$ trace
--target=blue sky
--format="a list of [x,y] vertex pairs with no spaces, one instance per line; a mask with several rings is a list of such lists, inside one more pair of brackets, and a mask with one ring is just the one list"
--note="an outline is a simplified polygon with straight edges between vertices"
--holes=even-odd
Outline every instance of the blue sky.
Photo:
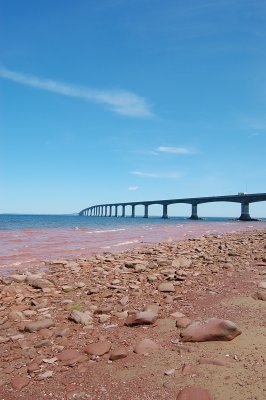
[[[0,123],[1,148],[0,169],[0,212],[43,213],[61,213],[76,212],[88,206],[103,203],[233,194],[244,191],[251,193],[266,192],[266,165],[265,161],[266,135],[266,8],[265,0],[87,0],[71,1],[0,0],[0,42],[1,48],[0,71],[1,108]],[[239,205],[227,203],[202,205],[198,212],[205,215],[239,215]],[[252,215],[266,216],[266,203],[252,205]],[[172,213],[179,215],[190,213],[189,206],[178,206]]]

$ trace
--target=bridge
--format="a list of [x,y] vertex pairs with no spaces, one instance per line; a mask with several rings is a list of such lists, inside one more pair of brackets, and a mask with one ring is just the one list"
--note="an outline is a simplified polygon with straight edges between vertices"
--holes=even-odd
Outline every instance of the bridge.
[[[241,214],[238,219],[242,221],[249,221],[254,220],[249,213],[249,204],[257,202],[266,201],[266,193],[258,193],[252,194],[240,193],[236,195],[214,196],[193,198],[173,199],[163,200],[145,201],[121,203],[105,204],[95,205],[84,209],[79,212],[80,216],[119,217],[117,216],[125,217],[126,213],[125,212],[127,206],[131,207],[131,217],[135,217],[135,207],[142,204],[144,208],[144,218],[148,218],[149,214],[149,206],[157,204],[162,205],[162,218],[168,218],[168,206],[172,204],[190,204],[192,208],[190,219],[195,220],[199,219],[197,209],[199,204],[215,202],[229,202],[240,203],[241,207]],[[119,216],[119,207],[121,209],[121,213]]]

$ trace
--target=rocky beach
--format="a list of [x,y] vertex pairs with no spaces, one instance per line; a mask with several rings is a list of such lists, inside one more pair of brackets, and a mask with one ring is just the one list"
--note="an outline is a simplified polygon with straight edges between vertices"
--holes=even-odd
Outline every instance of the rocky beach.
[[0,376],[0,400],[61,399],[180,400],[264,400],[266,396],[266,229],[211,235],[174,241],[147,244],[123,251],[92,254],[83,258],[49,260],[40,268],[35,267],[10,272],[0,277],[0,333],[1,353]]

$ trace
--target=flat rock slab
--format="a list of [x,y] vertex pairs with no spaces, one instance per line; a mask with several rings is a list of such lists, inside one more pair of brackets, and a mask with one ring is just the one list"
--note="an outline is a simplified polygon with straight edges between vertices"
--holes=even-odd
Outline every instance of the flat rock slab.
[[109,359],[112,361],[114,361],[124,358],[128,356],[128,353],[126,349],[121,347],[122,348],[118,348],[114,350],[110,353],[110,355]]
[[26,324],[24,330],[30,332],[34,332],[38,331],[42,329],[46,329],[54,326],[55,325],[53,320],[49,319],[44,319],[39,321],[33,322],[31,322]]
[[128,317],[125,321],[125,325],[128,326],[144,325],[148,325],[153,324],[156,320],[158,316],[158,314],[151,311],[140,311],[142,312],[138,312],[134,313]]
[[17,390],[20,390],[29,384],[30,380],[29,378],[20,376],[15,376],[11,382],[12,387]]
[[193,342],[216,341],[230,341],[242,333],[240,330],[232,321],[213,318],[203,322],[199,321],[194,321],[180,334],[182,341],[187,342]]
[[213,400],[213,398],[207,389],[200,388],[196,387],[186,387],[178,393],[176,400]]
[[176,327],[181,328],[185,328],[191,324],[192,322],[189,318],[185,317],[180,317],[182,318],[176,318]]
[[81,355],[77,350],[73,349],[66,349],[57,355],[57,359],[60,361],[67,362],[72,360],[75,359],[79,358]]
[[78,324],[87,325],[92,325],[93,323],[93,319],[89,311],[82,312],[77,310],[75,310],[71,312],[69,316],[69,320],[71,320]]
[[44,278],[38,274],[34,275],[29,275],[26,280],[28,284],[37,289],[50,288],[54,287],[54,283],[50,280]]
[[84,350],[87,354],[98,356],[104,355],[104,354],[108,353],[111,347],[111,343],[106,341],[102,341],[102,342],[93,343],[87,346]]
[[175,292],[175,288],[172,282],[163,282],[158,285],[158,291],[161,292]]

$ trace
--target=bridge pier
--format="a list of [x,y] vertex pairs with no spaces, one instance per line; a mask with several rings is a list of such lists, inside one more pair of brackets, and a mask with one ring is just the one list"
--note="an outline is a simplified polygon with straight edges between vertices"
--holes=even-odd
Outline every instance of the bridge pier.
[[132,205],[132,213],[131,217],[134,218],[135,216],[135,205]]
[[198,204],[192,204],[192,212],[190,218],[191,219],[195,220],[199,219],[197,212],[197,208]]
[[249,221],[253,219],[250,217],[249,210],[249,203],[241,203],[241,216],[240,214],[239,220],[244,221]]
[[144,207],[144,218],[148,218],[148,205],[145,204]]
[[122,205],[122,217],[125,217],[125,205]]
[[109,206],[109,215],[107,216],[111,217],[112,215],[112,206]]
[[115,217],[119,216],[118,215],[118,207],[116,204],[115,209]]
[[168,205],[167,204],[163,204],[163,213],[162,217],[163,219],[167,219],[168,217]]

